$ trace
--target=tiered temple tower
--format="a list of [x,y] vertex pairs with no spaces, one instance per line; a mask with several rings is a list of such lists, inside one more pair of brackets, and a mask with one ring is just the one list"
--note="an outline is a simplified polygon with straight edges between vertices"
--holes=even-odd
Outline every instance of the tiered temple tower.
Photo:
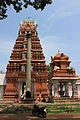
[[36,98],[40,93],[46,97],[47,99],[49,91],[47,87],[46,82],[48,78],[47,66],[46,65],[45,59],[40,42],[39,37],[38,39],[38,34],[36,30],[37,26],[37,23],[27,21],[23,23],[21,21],[20,26],[20,28],[17,39],[16,40],[14,47],[11,54],[9,62],[7,66],[6,77],[6,81],[7,83],[5,89],[4,95],[4,99],[8,100],[14,100],[17,94],[18,98],[24,93],[25,95],[26,82],[26,78],[27,56],[27,40],[26,35],[27,31],[31,31],[31,63],[31,95],[34,98]]
[[50,62],[51,71],[49,75],[50,89],[50,95],[53,96],[55,97],[53,98],[68,97],[73,97],[75,98],[76,97],[77,99],[78,95],[78,90],[77,85],[76,83],[78,79],[79,81],[79,76],[76,75],[75,70],[74,68],[70,67],[70,64],[71,60],[70,62],[68,55],[67,57],[64,53],[60,53],[60,51],[57,51],[59,52],[55,55],[57,56],[51,57],[51,64]]

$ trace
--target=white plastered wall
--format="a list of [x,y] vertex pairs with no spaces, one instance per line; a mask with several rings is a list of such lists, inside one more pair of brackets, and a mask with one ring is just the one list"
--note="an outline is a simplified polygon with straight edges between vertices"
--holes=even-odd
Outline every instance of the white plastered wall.
[[72,94],[72,86],[73,85],[69,84],[69,95],[71,98]]
[[6,84],[6,80],[5,73],[1,72],[0,75],[0,100],[4,99],[3,98],[4,87]]
[[0,100],[4,99],[3,98],[3,94],[4,86],[0,85]]
[[80,100],[80,84],[77,85],[78,89],[78,97]]

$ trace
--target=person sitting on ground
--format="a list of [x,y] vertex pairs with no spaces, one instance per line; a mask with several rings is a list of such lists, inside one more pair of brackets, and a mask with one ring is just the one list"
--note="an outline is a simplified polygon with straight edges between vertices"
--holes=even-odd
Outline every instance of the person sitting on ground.
[[39,97],[37,97],[35,101],[34,106],[35,108],[39,108]]

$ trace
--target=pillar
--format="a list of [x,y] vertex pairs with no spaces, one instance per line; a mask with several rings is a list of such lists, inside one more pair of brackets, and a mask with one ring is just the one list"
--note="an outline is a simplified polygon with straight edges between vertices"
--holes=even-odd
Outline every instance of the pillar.
[[26,70],[27,68],[26,72],[27,70],[26,75],[26,98],[31,98],[31,31],[27,31],[26,38],[27,36],[27,63]]
[[72,97],[76,97],[76,82],[75,79],[72,83]]
[[76,96],[78,99],[78,86],[76,84]]
[[54,83],[54,97],[57,97],[58,93],[57,95],[57,80],[55,80]]
[[69,83],[67,81],[65,84],[65,96],[68,97],[69,95],[69,88],[68,87]]
[[57,97],[60,97],[59,92],[59,81],[57,84]]
[[50,80],[49,83],[49,95],[51,99],[52,96],[52,80]]

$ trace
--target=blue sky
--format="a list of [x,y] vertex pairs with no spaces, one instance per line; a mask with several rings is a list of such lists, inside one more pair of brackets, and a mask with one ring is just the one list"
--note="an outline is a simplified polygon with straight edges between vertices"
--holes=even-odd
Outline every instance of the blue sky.
[[16,14],[14,10],[10,7],[8,10],[8,18],[2,21],[0,21],[0,70],[6,71],[6,66],[10,57],[10,55],[17,37],[20,26],[20,21],[22,20],[26,20],[27,17],[32,17],[32,19],[37,20],[38,26],[37,30],[39,35],[40,40],[42,45],[45,56],[46,61],[47,65],[50,61],[50,56],[53,56],[57,54],[58,50],[59,50],[70,57],[71,62],[71,66],[75,68],[78,75],[80,75],[80,36],[80,0],[54,0],[52,5],[48,5],[42,12],[40,10],[36,11],[34,8],[30,7],[27,8],[29,9],[23,9],[20,13]]

